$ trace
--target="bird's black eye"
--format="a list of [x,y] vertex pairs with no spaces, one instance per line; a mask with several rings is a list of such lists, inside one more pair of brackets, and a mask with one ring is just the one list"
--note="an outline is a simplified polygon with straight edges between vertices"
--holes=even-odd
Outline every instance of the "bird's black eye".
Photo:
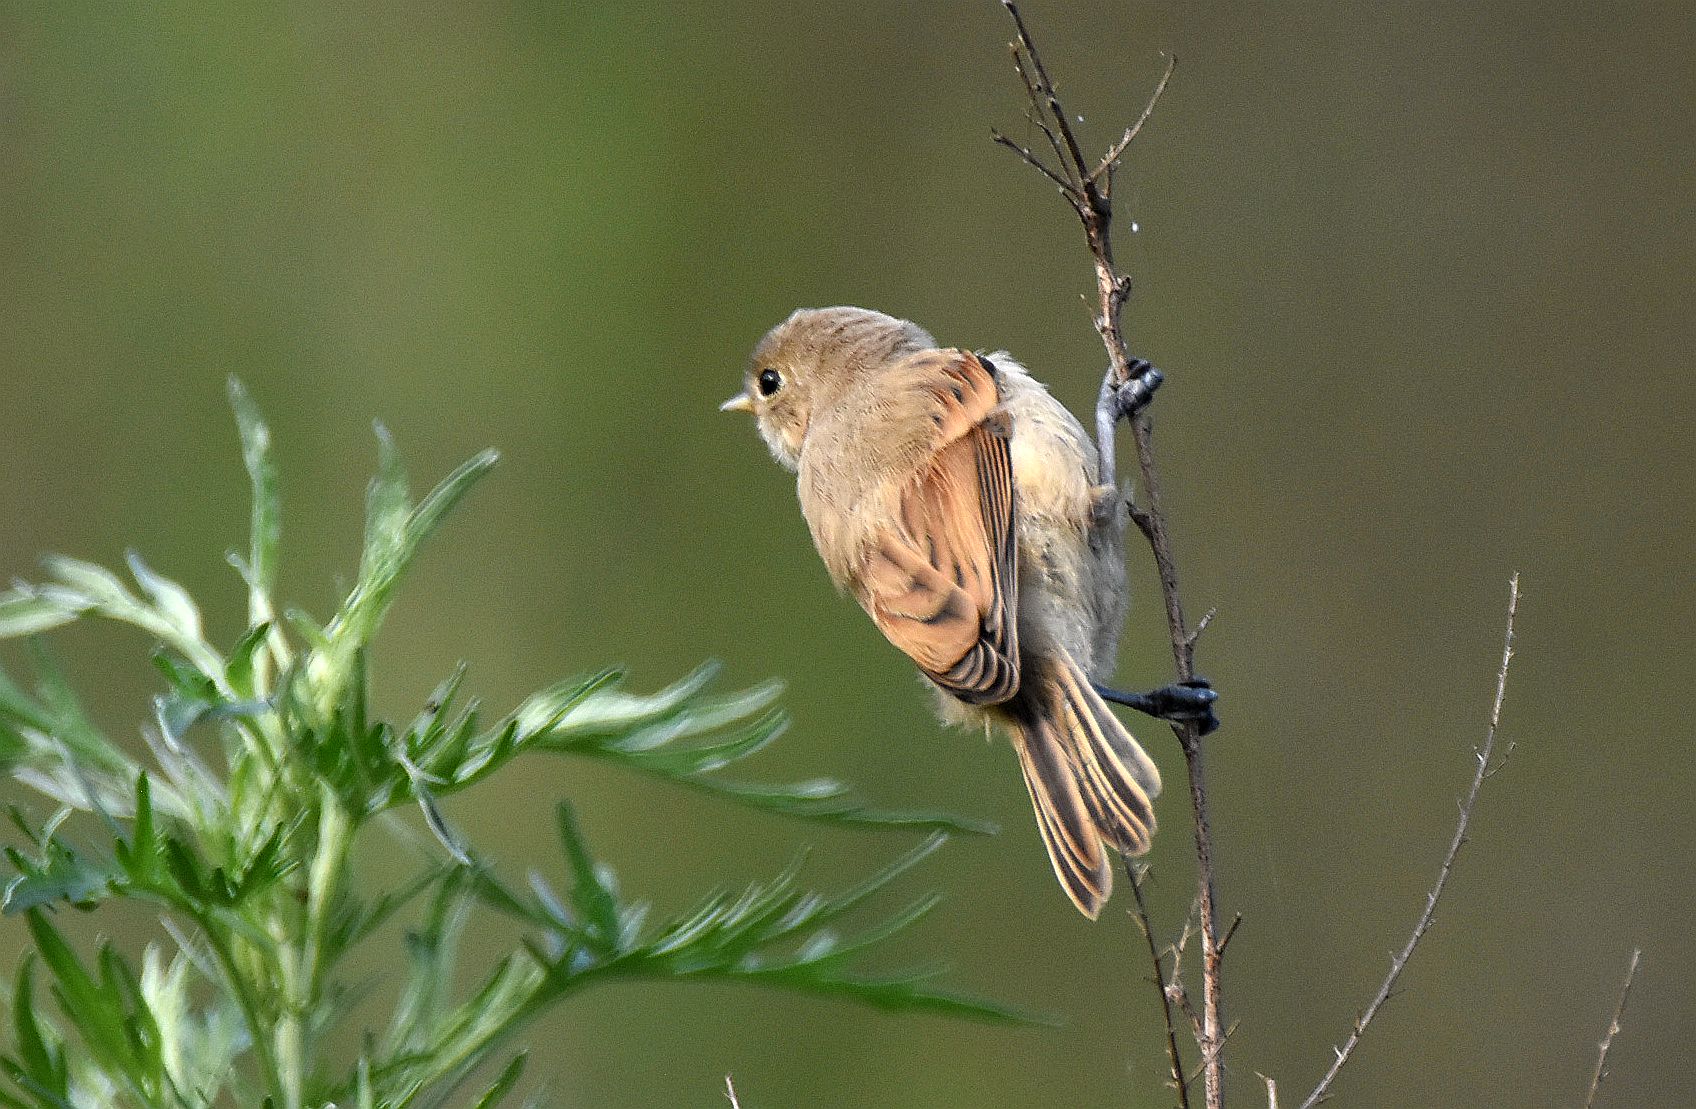
[[757,383],[760,393],[765,396],[770,396],[778,390],[782,383],[782,376],[777,370],[767,368],[761,371],[757,377]]

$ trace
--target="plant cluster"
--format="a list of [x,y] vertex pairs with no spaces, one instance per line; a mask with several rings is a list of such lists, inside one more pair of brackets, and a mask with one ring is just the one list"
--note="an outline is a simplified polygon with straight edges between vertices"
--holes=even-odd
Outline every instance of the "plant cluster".
[[[929,972],[867,973],[857,960],[936,905],[935,895],[854,928],[852,914],[955,832],[988,829],[944,814],[871,810],[835,781],[766,785],[723,778],[719,771],[767,746],[785,727],[774,683],[731,694],[711,691],[711,666],[650,697],[624,692],[614,670],[558,683],[490,722],[465,692],[462,665],[405,724],[377,718],[367,701],[369,649],[419,548],[496,459],[491,451],[466,462],[415,504],[391,438],[378,427],[379,469],[369,488],[362,559],[353,588],[327,623],[276,603],[281,528],[277,477],[266,424],[237,382],[230,389],[253,495],[249,550],[229,558],[248,586],[247,629],[227,651],[212,645],[191,595],[131,554],[129,578],[68,557],[48,560],[49,580],[0,594],[0,638],[30,637],[33,689],[0,675],[0,770],[48,802],[45,819],[8,805],[15,831],[0,907],[26,925],[33,945],[12,979],[10,1043],[0,1053],[0,1107],[265,1105],[277,1109],[448,1105],[477,1074],[488,1086],[471,1104],[493,1106],[515,1090],[525,1061],[507,1042],[534,1015],[589,984],[617,978],[737,980],[897,1008],[922,1008],[991,1019],[1018,1019],[1009,1010],[937,989]],[[677,919],[653,921],[590,850],[567,804],[559,804],[560,876],[513,883],[450,822],[441,800],[484,781],[530,751],[596,758],[765,810],[836,824],[904,825],[927,833],[921,843],[854,889],[832,896],[806,890],[798,861],[773,879],[707,895]],[[118,743],[92,722],[37,634],[89,616],[134,626],[150,637],[163,686],[138,743]],[[354,1005],[369,999],[347,974],[348,955],[403,923],[405,972],[383,1027],[355,1027]],[[136,960],[108,941],[81,955],[61,909],[96,911],[118,902],[142,902],[163,930]],[[479,912],[515,921],[521,940],[467,993],[452,988],[460,941]],[[416,859],[414,873],[384,867],[386,886],[351,880],[356,861],[372,845]]]

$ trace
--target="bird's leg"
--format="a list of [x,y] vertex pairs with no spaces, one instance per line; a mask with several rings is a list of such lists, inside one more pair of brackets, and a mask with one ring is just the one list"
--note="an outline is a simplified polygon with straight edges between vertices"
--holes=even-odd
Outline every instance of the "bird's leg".
[[1122,494],[1115,473],[1115,428],[1120,421],[1132,421],[1152,402],[1155,392],[1164,381],[1164,374],[1145,359],[1135,358],[1127,363],[1127,377],[1123,384],[1115,386],[1111,369],[1104,375],[1096,410],[1099,469],[1093,519],[1098,526],[1113,519],[1122,496],[1129,503],[1128,495]]
[[[1122,384],[1114,386],[1110,372],[1104,379],[1097,409],[1098,445],[1102,459],[1102,496],[1097,515],[1105,513],[1105,505],[1116,490],[1112,477],[1113,430],[1119,420],[1132,421],[1146,409],[1164,380],[1164,374],[1146,359],[1134,358],[1127,363],[1127,376]],[[1165,686],[1147,693],[1120,692],[1096,683],[1091,683],[1103,699],[1170,722],[1179,723],[1194,722],[1197,735],[1206,735],[1217,729],[1220,723],[1213,707],[1219,695],[1205,678],[1199,677]]]
[[1190,680],[1174,683],[1146,693],[1130,693],[1117,691],[1098,683],[1092,683],[1095,690],[1103,699],[1170,722],[1196,722],[1199,735],[1206,735],[1220,726],[1213,707],[1219,695],[1205,678],[1198,677]]

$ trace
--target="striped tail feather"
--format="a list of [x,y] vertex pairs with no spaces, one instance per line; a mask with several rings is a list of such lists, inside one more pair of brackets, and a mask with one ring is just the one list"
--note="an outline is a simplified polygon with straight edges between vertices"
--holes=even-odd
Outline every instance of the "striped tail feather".
[[1128,857],[1147,852],[1157,825],[1151,802],[1162,788],[1158,769],[1096,692],[1073,660],[1063,653],[1057,658],[1025,660],[1025,675],[1020,694],[1009,706],[1014,744],[1049,858],[1062,887],[1081,913],[1094,920],[1111,891],[1112,877],[1104,846],[1110,845]]
[[1100,832],[1077,786],[1074,772],[1058,739],[1050,728],[1033,721],[1030,727],[1016,723],[1011,734],[1036,815],[1037,825],[1058,881],[1082,914],[1095,919],[1111,890],[1112,877]]

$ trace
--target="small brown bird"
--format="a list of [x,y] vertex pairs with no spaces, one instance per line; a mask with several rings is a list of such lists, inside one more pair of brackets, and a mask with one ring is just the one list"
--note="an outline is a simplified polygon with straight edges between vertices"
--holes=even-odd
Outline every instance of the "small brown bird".
[[[776,460],[797,473],[800,506],[828,572],[936,687],[944,720],[1005,729],[1015,747],[1053,870],[1076,907],[1093,920],[1110,893],[1112,875],[1104,843],[1131,857],[1147,851],[1157,823],[1151,802],[1161,791],[1160,772],[1104,701],[1093,679],[1112,672],[1126,600],[1123,542],[1126,516],[1114,487],[1096,485],[1097,451],[1077,420],[1010,356],[938,348],[931,335],[909,322],[857,307],[799,310],[767,334],[754,350],[743,389],[721,409],[750,412]],[[1114,698],[1157,714],[1149,695],[1124,694]]]

